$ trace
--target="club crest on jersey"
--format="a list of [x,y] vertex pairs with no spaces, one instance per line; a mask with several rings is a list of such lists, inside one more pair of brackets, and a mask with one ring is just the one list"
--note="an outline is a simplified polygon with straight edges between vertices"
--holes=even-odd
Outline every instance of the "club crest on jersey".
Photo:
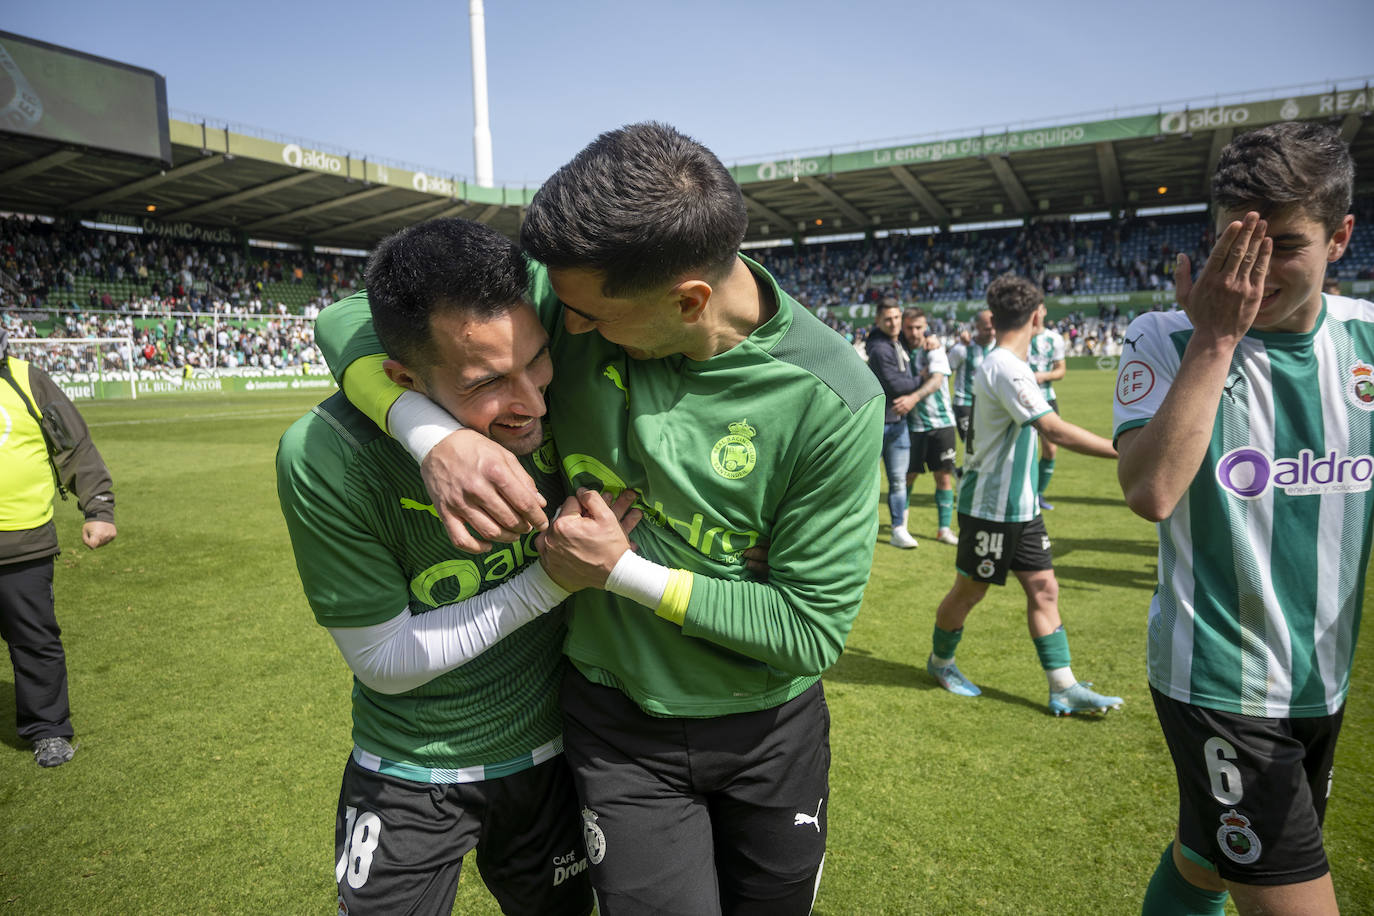
[[752,439],[757,431],[746,422],[745,418],[728,425],[730,434],[719,439],[713,446],[710,457],[712,469],[722,477],[733,480],[740,479],[748,475],[755,467],[757,455]]
[[532,461],[541,472],[548,474],[555,473],[559,463],[557,450],[552,438],[551,426],[547,422],[544,426],[544,435],[541,445],[532,455]]
[[1226,452],[1216,464],[1215,476],[1220,486],[1231,494],[1242,499],[1253,500],[1262,497],[1272,486],[1281,489],[1289,496],[1317,495],[1327,493],[1349,493],[1369,491],[1374,473],[1374,458],[1368,455],[1346,456],[1333,450],[1321,456],[1305,448],[1294,458],[1275,458],[1253,447],[1244,446]]
[[1346,380],[1345,390],[1348,401],[1356,407],[1365,411],[1374,411],[1374,367],[1357,360],[1354,365],[1348,371],[1348,376]]
[[985,558],[978,565],[976,569],[978,576],[985,579],[991,577],[995,570],[995,564],[991,559]]
[[584,807],[582,811],[583,821],[583,834],[589,860],[592,865],[599,864],[604,858],[606,851],[606,839],[604,833],[596,823],[598,815],[589,808]]
[[1246,865],[1257,861],[1261,854],[1262,844],[1257,834],[1250,827],[1250,820],[1233,809],[1220,817],[1222,825],[1217,832],[1217,841],[1223,853],[1230,859],[1238,864]]

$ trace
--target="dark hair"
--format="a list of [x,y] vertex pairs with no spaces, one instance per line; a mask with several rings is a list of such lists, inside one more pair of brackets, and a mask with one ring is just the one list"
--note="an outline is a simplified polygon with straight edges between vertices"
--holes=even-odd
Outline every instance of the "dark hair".
[[1306,215],[1324,225],[1329,235],[1337,230],[1350,208],[1354,181],[1354,165],[1347,146],[1335,129],[1315,121],[1281,123],[1259,128],[1236,137],[1221,152],[1212,184],[1212,198],[1215,210],[1236,212],[1254,210],[1264,217],[1297,206]]
[[528,281],[526,263],[513,242],[484,224],[456,218],[432,220],[404,229],[382,240],[369,258],[365,278],[374,327],[387,355],[422,375],[437,362],[438,354],[431,333],[430,318],[436,312],[455,310],[490,319],[507,312],[525,299]]
[[1031,318],[1037,308],[1043,301],[1043,291],[1034,283],[1011,272],[999,276],[990,283],[986,293],[987,303],[992,314],[994,327],[999,334],[1023,327]]
[[603,133],[552,176],[532,197],[521,231],[521,243],[527,254],[549,267],[587,269],[604,274],[603,295],[624,296],[643,292],[674,281],[687,271],[704,271],[711,280],[722,278],[732,266],[749,222],[741,190],[716,156],[699,143],[662,123],[644,122]]
[[901,310],[900,302],[894,297],[889,296],[881,299],[877,307],[876,312],[880,313],[887,310],[896,309]]
[[925,317],[926,314],[922,308],[918,306],[909,306],[903,310],[903,318],[914,318]]

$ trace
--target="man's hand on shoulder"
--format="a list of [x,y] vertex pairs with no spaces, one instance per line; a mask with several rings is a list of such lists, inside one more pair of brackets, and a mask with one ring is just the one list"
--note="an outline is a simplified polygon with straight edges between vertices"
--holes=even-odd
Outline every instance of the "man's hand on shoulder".
[[639,494],[632,490],[625,490],[611,503],[603,494],[581,487],[575,495],[568,498],[547,530],[537,541],[541,562],[551,579],[570,592],[586,588],[604,588],[608,577],[623,554],[631,548],[627,536],[641,518],[641,510],[632,507]]
[[450,434],[431,449],[420,466],[424,482],[453,544],[462,551],[479,553],[490,549],[490,541],[511,542],[532,530],[544,530],[549,525],[543,509],[545,501],[514,454],[474,430],[462,429]]
[[116,527],[113,523],[93,519],[84,522],[82,529],[82,541],[88,548],[93,550],[105,545],[114,539],[117,533]]

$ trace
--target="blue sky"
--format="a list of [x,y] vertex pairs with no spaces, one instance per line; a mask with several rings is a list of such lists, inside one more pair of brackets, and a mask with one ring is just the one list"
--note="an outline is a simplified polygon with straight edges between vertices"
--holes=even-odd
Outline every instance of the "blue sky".
[[[959,136],[963,128],[1061,120],[1086,113],[1374,74],[1374,4],[1364,0],[1257,1],[1245,4],[1180,2],[946,2],[861,0],[821,3],[750,0],[518,2],[487,0],[485,14],[495,179],[498,184],[537,184],[602,130],[645,118],[667,121],[709,145],[727,164],[800,149],[837,149],[929,134]],[[166,76],[170,107],[463,178],[473,175],[471,73],[467,2],[248,0],[227,4],[163,0],[47,0],[8,5],[0,29],[150,68]]]

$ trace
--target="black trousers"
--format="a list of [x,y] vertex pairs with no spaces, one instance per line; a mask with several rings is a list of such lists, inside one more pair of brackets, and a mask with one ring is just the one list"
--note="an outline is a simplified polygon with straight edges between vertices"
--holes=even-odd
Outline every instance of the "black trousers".
[[7,644],[14,674],[16,702],[16,724],[19,737],[30,742],[46,737],[71,738],[74,733],[70,718],[65,658],[54,608],[53,577],[53,557],[0,566],[0,635]]

